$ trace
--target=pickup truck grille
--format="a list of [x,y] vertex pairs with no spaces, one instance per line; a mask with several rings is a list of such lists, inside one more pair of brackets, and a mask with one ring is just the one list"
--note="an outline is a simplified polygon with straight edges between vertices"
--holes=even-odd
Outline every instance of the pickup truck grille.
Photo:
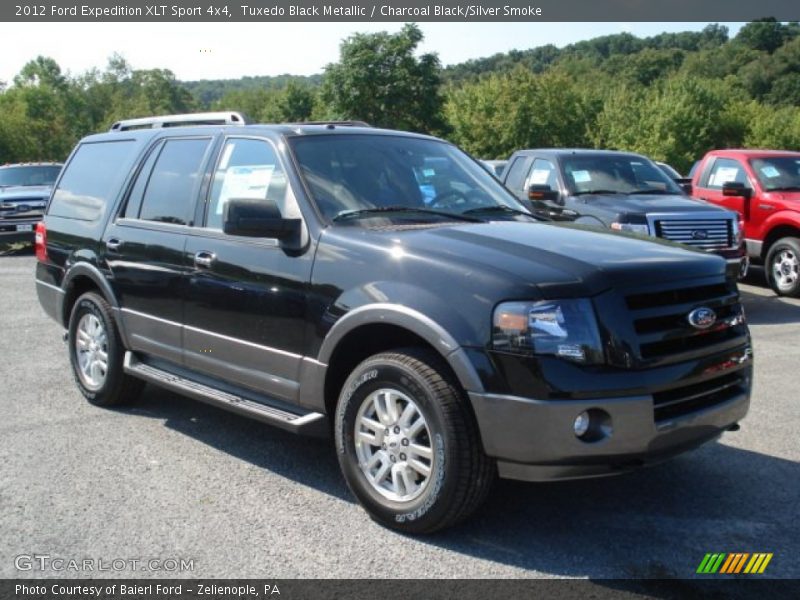
[[710,219],[670,219],[654,219],[655,236],[705,250],[716,250],[733,247],[734,243],[733,221],[724,218]]
[[742,370],[703,382],[659,392],[653,394],[654,408],[654,418],[656,423],[667,421],[701,410],[706,409],[730,400],[747,389],[747,376]]
[[[626,302],[632,317],[638,343],[639,357],[642,367],[648,367],[688,360],[742,346],[747,342],[748,334],[738,293],[734,284],[721,283],[719,284],[677,288],[626,295]],[[694,328],[688,321],[689,313],[700,307],[710,308],[716,313],[716,323],[706,330]]]

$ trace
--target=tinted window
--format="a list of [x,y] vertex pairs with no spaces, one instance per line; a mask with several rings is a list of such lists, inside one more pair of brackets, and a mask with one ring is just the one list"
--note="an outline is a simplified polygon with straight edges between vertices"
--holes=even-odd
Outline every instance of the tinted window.
[[715,162],[708,176],[706,187],[712,189],[721,189],[725,183],[732,182],[747,184],[747,178],[743,167],[738,161],[725,158],[718,158]]
[[149,153],[146,160],[139,173],[129,196],[125,209],[122,216],[128,218],[137,218],[140,210],[143,197],[149,181],[153,166],[161,151],[163,143],[159,143]]
[[206,219],[207,227],[221,229],[225,204],[231,199],[269,199],[274,201],[282,215],[286,216],[285,200],[287,187],[286,178],[273,147],[266,141],[250,139],[229,139],[224,146],[214,178],[209,201]]
[[182,224],[188,224],[194,211],[194,200],[196,196],[202,162],[209,144],[210,139],[171,139],[164,144],[147,183],[142,202],[139,218],[145,220]]
[[136,148],[136,144],[130,140],[86,143],[80,145],[69,163],[54,195],[48,214],[55,216],[91,221],[101,218],[106,212],[108,205],[115,199],[117,191],[128,171],[132,154]]
[[528,189],[531,185],[547,185],[553,190],[558,190],[557,174],[554,165],[550,161],[543,159],[536,159],[533,164],[533,168],[523,189]]
[[508,174],[506,178],[506,185],[509,189],[516,190],[523,190],[523,182],[527,174],[528,165],[530,164],[530,157],[517,157],[508,169]]
[[60,173],[61,166],[20,166],[18,167],[9,167],[0,169],[0,186],[52,186]]

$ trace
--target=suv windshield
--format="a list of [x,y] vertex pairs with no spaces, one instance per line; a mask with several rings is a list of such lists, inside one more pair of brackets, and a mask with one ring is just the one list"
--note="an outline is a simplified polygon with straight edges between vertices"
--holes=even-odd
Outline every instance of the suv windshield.
[[0,168],[0,186],[4,187],[9,186],[52,186],[60,173],[61,167],[51,165],[49,166],[24,166]]
[[657,194],[682,194],[681,189],[656,165],[645,157],[620,155],[581,155],[577,154],[563,157],[561,163],[567,187],[572,195],[586,195],[597,193],[630,194],[638,193]]
[[784,190],[792,191],[800,189],[800,156],[780,156],[751,159],[751,166],[760,184],[765,191]]
[[347,215],[408,220],[447,219],[449,214],[459,216],[470,211],[473,220],[482,210],[490,214],[499,209],[528,214],[527,210],[488,172],[458,148],[440,141],[410,137],[381,135],[348,134],[344,135],[316,135],[291,138],[289,142],[306,183],[319,209],[328,219],[333,220]]

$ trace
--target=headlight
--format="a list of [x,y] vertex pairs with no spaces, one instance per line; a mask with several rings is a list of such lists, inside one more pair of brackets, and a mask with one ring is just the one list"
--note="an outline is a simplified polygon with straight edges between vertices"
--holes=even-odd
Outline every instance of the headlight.
[[646,224],[624,223],[614,222],[610,226],[612,230],[622,231],[644,235],[650,235],[649,226]]
[[599,364],[603,362],[603,352],[596,320],[592,304],[588,299],[571,299],[567,300],[531,302],[508,302],[498,305],[495,310],[493,320],[493,347],[498,350],[523,354],[551,355],[582,364]]

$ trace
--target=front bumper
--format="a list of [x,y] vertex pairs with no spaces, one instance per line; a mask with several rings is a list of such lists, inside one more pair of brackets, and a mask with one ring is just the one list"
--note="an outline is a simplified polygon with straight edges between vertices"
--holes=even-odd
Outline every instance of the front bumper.
[[38,216],[30,219],[6,220],[0,219],[0,242],[5,243],[20,241],[33,241],[35,236],[35,228],[37,223],[41,221],[42,217]]
[[[715,439],[745,416],[749,407],[752,368],[748,367],[745,371],[747,384],[713,406],[657,423],[654,416],[654,397],[650,395],[574,400],[539,400],[509,395],[473,393],[469,395],[479,425],[485,452],[497,459],[500,477],[536,481],[593,477],[616,474],[664,460]],[[612,428],[610,435],[598,441],[586,442],[575,436],[572,425],[580,412],[597,408],[608,414]]]

